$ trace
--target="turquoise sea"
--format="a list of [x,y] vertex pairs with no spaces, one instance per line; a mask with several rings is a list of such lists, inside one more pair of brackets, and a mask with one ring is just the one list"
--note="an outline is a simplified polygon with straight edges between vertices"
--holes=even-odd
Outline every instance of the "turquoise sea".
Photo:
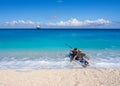
[[70,29],[72,28],[64,29],[39,29],[41,30],[33,29],[21,29],[15,29],[9,28],[11,29],[0,29],[0,69],[62,69],[80,67],[80,65],[74,65],[69,62],[68,54],[71,48],[69,47],[75,47],[82,50],[84,53],[88,54],[91,58],[89,67],[96,68],[120,68],[120,29]]

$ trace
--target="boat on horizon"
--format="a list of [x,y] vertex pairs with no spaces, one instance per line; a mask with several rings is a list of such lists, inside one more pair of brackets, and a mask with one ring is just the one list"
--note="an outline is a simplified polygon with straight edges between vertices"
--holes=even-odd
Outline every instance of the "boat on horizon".
[[41,26],[39,25],[35,27],[37,28],[35,29],[41,29]]

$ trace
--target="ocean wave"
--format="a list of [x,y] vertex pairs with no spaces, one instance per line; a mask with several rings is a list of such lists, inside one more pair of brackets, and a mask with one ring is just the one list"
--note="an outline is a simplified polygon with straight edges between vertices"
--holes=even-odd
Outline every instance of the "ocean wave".
[[[59,69],[70,68],[74,68],[78,67],[81,68],[81,65],[79,64],[75,64],[75,65],[71,63],[70,64],[69,57],[67,57],[67,53],[68,55],[69,51],[58,51],[60,52],[56,51],[25,51],[27,52],[23,51],[3,51],[1,52],[0,53],[0,69]],[[90,56],[90,66],[88,67],[97,68],[120,68],[120,52],[119,50],[115,50],[106,49],[102,50],[83,50],[83,52],[84,52]]]

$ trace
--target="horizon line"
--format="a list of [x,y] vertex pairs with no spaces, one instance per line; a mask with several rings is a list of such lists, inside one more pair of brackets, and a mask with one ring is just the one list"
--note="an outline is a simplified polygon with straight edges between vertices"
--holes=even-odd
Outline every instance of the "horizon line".
[[120,29],[120,28],[80,28],[68,27],[69,28],[65,27],[66,28],[55,27],[51,28],[53,27],[48,28],[50,27],[45,28],[41,28],[39,29],[35,28],[23,27],[24,28],[20,27],[12,27],[14,28],[10,27],[11,28],[5,27],[7,28],[0,28],[0,30],[5,29],[33,29],[37,30],[46,29],[57,29],[55,30],[60,29]]

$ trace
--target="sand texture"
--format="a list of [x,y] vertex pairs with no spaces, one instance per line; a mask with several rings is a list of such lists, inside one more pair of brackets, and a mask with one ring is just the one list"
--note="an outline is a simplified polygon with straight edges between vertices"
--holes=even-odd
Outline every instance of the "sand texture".
[[25,71],[11,70],[0,70],[0,86],[120,86],[120,70],[118,69],[90,69],[85,68],[81,69],[46,69]]

